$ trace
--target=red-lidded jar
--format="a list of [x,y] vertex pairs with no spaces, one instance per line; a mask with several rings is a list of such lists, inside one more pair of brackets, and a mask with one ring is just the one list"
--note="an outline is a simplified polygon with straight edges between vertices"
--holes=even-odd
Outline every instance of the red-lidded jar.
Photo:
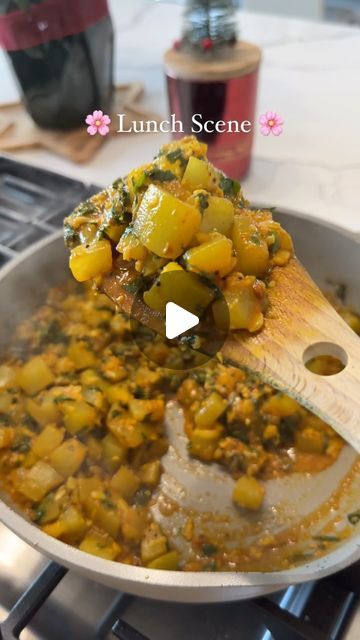
[[[202,141],[208,143],[208,157],[218,167],[231,177],[239,179],[247,173],[250,163],[254,129],[259,65],[261,60],[261,51],[256,45],[245,42],[239,42],[231,50],[217,57],[205,56],[198,58],[185,51],[174,48],[166,52],[164,60],[170,111],[183,124],[183,133],[178,130],[172,135],[177,139],[186,134],[194,134]],[[204,130],[205,122],[214,123],[207,126],[208,131]],[[220,131],[211,131],[216,125]],[[226,124],[214,125],[222,121]]]

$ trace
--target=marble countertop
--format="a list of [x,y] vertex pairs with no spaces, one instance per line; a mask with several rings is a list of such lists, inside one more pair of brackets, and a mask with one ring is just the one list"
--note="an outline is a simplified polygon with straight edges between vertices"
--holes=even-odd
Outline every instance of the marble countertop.
[[[243,184],[245,195],[253,201],[296,211],[332,222],[354,232],[360,233],[360,28],[240,12],[239,17],[241,36],[260,45],[264,53],[260,77],[257,115],[269,110],[277,111],[285,120],[284,133],[278,137],[256,134],[252,167]],[[115,73],[116,82],[141,81],[147,90],[142,105],[164,117],[168,114],[161,60],[164,51],[179,34],[181,8],[175,5],[158,4],[143,0],[112,0],[111,5],[117,39]],[[93,160],[85,165],[77,165],[42,150],[29,150],[14,154],[18,159],[90,182],[105,185],[137,164],[151,159],[159,146],[168,139],[167,134],[118,134],[107,140]],[[17,98],[18,92],[4,54],[0,52],[0,102],[7,102]]]

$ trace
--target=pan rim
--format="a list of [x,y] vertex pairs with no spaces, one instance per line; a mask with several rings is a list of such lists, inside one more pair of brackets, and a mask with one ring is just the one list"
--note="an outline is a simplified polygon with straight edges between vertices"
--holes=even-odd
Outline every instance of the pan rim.
[[[218,598],[218,588],[234,593],[233,597],[239,596],[239,589],[261,589],[269,591],[282,588],[288,585],[316,578],[324,577],[334,572],[334,564],[337,571],[344,568],[356,560],[360,558],[360,534],[355,536],[321,558],[313,560],[294,569],[280,570],[276,572],[176,572],[143,568],[103,559],[89,554],[53,538],[45,533],[10,506],[0,499],[0,521],[22,539],[37,550],[68,567],[89,575],[101,582],[119,585],[130,592],[137,593],[141,590],[140,584],[144,587],[155,587],[163,599],[176,600],[174,592],[178,589],[186,590],[190,599],[190,593],[200,588],[204,594],[200,601],[218,601],[223,598]],[[36,243],[11,260],[0,269],[0,282],[20,264],[42,248],[60,239],[63,233],[60,229]],[[332,230],[360,245],[360,237],[336,225],[297,211],[280,207],[277,212],[309,221]],[[186,601],[181,596],[180,601]]]

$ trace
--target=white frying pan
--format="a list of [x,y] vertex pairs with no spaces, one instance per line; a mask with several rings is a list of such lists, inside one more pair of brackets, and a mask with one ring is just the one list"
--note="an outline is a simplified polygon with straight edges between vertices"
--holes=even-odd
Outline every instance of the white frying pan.
[[[182,417],[177,406],[169,403],[167,424],[170,447],[163,460],[164,472],[158,494],[177,500],[181,508],[165,519],[155,504],[153,512],[169,537],[186,554],[186,541],[177,533],[187,514],[192,513],[197,529],[227,527],[229,535],[227,544],[256,541],[263,527],[275,533],[290,526],[298,527],[308,514],[319,509],[334,493],[349,473],[356,459],[356,454],[346,446],[337,462],[331,467],[315,475],[297,474],[268,482],[265,505],[260,515],[245,516],[233,507],[231,500],[233,480],[216,465],[204,465],[197,461],[189,459],[182,430]],[[275,572],[226,573],[208,572],[194,573],[159,571],[125,565],[91,556],[46,535],[20,513],[5,494],[0,501],[0,520],[18,535],[38,550],[67,567],[114,588],[140,596],[182,602],[216,602],[250,598],[280,589],[287,585],[321,577],[341,569],[360,558],[360,524],[354,526],[352,537],[335,547],[326,555],[294,569]],[[0,347],[5,345],[16,322],[30,314],[45,299],[48,288],[61,283],[69,276],[67,265],[68,258],[60,232],[34,246],[4,268],[0,273]],[[360,310],[360,242],[342,231],[294,213],[276,216],[294,238],[297,254],[321,287],[329,287],[329,283],[344,283],[347,288],[347,301]],[[336,514],[340,523],[347,523],[347,514],[360,509],[360,471],[352,475],[346,494],[341,495]],[[306,535],[310,539],[328,519],[326,511],[318,523],[307,528]]]

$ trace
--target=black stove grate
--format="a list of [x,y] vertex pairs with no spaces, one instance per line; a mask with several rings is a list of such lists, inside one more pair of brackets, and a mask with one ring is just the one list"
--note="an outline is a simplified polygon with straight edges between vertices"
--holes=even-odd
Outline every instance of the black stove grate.
[[[317,582],[299,617],[284,609],[270,598],[263,597],[251,600],[247,603],[254,615],[260,618],[275,640],[341,640],[355,608],[359,604],[360,588],[358,577],[360,569],[360,562],[351,568]],[[22,631],[30,625],[35,615],[66,574],[68,570],[51,561],[13,607],[5,621],[0,624],[0,640],[18,640]],[[124,620],[119,618],[112,626],[114,637],[120,640],[158,640],[155,638],[149,638],[135,629]],[[125,611],[133,598],[124,594],[121,609]],[[114,612],[109,611],[110,619]],[[118,596],[116,612],[118,611]]]
[[81,182],[41,169],[17,162],[6,157],[0,156],[0,267],[23,250],[49,234],[62,227],[64,217],[82,200],[99,190],[97,186],[86,185]]

